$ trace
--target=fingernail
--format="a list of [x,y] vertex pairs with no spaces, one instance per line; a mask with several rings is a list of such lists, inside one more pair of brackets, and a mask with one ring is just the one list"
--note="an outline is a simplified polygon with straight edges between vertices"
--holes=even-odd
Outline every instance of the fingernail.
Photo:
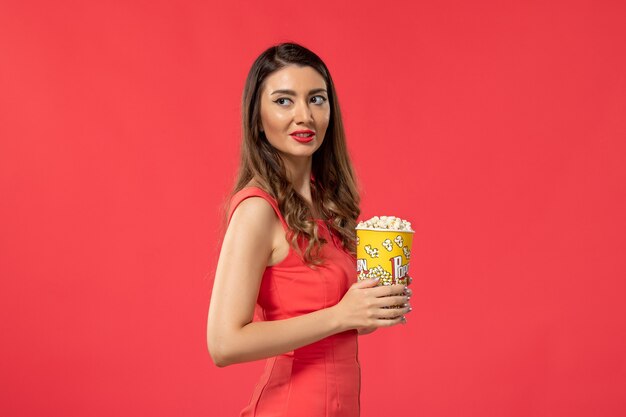
[[412,311],[412,307],[409,307],[409,310],[407,311],[411,312]]

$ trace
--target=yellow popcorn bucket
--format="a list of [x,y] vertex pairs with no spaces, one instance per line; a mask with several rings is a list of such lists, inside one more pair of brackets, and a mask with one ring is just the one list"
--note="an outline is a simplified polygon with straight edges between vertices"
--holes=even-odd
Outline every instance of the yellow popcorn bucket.
[[380,277],[379,285],[386,285],[399,284],[408,285],[408,275],[412,241],[414,231],[382,229],[356,228],[357,244],[356,248],[357,260],[357,276],[359,281],[367,279]]

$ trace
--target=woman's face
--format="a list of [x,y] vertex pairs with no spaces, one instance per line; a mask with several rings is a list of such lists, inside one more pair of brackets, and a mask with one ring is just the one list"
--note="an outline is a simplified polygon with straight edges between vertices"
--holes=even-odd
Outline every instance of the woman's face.
[[326,84],[323,77],[314,69],[308,66],[301,67],[294,65],[289,65],[269,75],[265,80],[260,93],[260,112],[261,126],[270,144],[277,149],[283,158],[296,162],[303,158],[309,158],[322,144],[330,120],[330,107]]

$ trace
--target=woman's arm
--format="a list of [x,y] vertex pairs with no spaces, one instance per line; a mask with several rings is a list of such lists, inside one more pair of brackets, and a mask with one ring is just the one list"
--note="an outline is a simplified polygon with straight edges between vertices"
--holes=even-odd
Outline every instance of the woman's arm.
[[[380,295],[389,295],[392,288],[371,288],[372,292],[356,292],[357,286],[351,287],[350,296],[346,297],[337,305],[300,316],[282,320],[259,322],[252,322],[256,302],[263,273],[272,252],[276,227],[282,227],[270,204],[260,197],[250,197],[238,205],[231,219],[225,235],[218,262],[209,311],[207,327],[207,341],[210,354],[215,364],[220,367],[232,364],[266,358],[287,352],[312,343],[334,334],[357,327],[362,323],[367,325],[390,326],[400,322],[401,317],[385,320],[379,318],[391,318],[390,314],[404,314],[406,310],[399,310],[395,313],[378,307],[406,301],[406,297],[382,297],[387,301],[377,302]],[[376,284],[372,283],[359,283],[358,290]],[[399,293],[401,288],[394,288]]]

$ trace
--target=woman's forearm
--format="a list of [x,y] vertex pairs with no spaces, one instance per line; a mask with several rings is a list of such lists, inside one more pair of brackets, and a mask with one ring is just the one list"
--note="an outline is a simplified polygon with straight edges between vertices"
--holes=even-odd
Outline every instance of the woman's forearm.
[[346,330],[335,315],[333,306],[310,313],[299,316],[281,320],[252,322],[240,328],[214,335],[209,342],[209,348],[215,364],[220,367],[227,366],[232,364],[263,359],[285,353],[315,342],[332,335]]

